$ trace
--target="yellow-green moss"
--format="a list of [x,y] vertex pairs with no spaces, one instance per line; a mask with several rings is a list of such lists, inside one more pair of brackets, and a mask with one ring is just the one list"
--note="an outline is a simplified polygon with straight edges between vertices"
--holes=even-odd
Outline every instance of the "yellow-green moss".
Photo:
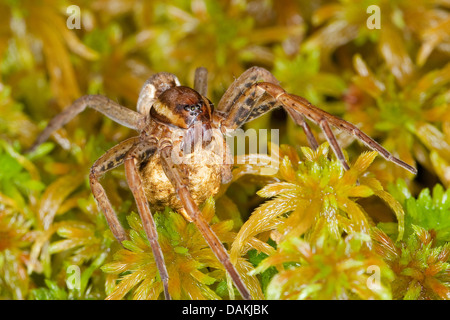
[[[134,133],[89,110],[77,117],[31,154],[22,153],[51,118],[83,94],[103,94],[134,110],[141,86],[152,73],[163,71],[174,72],[184,84],[192,85],[195,67],[204,66],[209,70],[209,97],[215,103],[234,79],[250,66],[259,65],[271,70],[289,92],[304,96],[320,108],[354,123],[397,156],[419,168],[417,177],[369,152],[349,135],[337,134],[353,166],[345,173],[336,159],[327,153],[325,143],[317,153],[308,149],[304,133],[282,112],[275,112],[245,126],[249,128],[280,128],[280,141],[287,145],[279,151],[280,171],[275,175],[257,175],[251,164],[234,168],[235,181],[220,193],[214,225],[220,227],[233,261],[253,295],[259,298],[422,299],[449,299],[448,258],[450,164],[449,7],[444,1],[310,1],[302,0],[268,1],[261,0],[225,1],[204,0],[180,1],[108,1],[23,0],[0,2],[0,299],[59,299],[162,298],[160,282],[154,273],[140,283],[139,272],[151,272],[152,257],[139,226],[131,193],[126,187],[122,168],[107,174],[102,181],[123,225],[134,235],[123,249],[114,239],[91,194],[87,178],[91,164],[106,150]],[[231,298],[236,295],[222,269],[198,234],[190,247],[174,238],[197,232],[170,209],[157,215],[163,246],[189,273],[183,279],[172,272],[171,291],[176,298]],[[381,267],[383,281],[375,291],[363,286],[368,274],[361,274],[374,261]],[[69,5],[80,6],[81,29],[68,29]],[[380,28],[368,28],[369,5],[380,9]],[[67,282],[74,267],[79,268],[80,286],[74,289]],[[197,250],[205,254],[190,264],[182,259]],[[130,268],[130,258],[141,259],[140,269]],[[337,262],[349,266],[339,279]],[[316,126],[312,127],[318,139],[324,141]],[[343,285],[351,279],[356,279],[353,285]],[[316,271],[321,277],[310,277]]]

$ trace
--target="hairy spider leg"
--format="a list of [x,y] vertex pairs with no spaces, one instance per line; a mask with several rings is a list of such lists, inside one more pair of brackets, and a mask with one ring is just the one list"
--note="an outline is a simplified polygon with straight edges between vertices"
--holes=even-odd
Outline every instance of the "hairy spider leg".
[[91,168],[89,178],[91,190],[98,206],[104,214],[108,224],[114,236],[120,243],[128,238],[128,237],[124,229],[120,223],[108,198],[104,189],[100,183],[99,178],[108,171],[113,169],[123,164],[126,153],[139,141],[139,137],[134,137],[126,140],[115,146],[109,150],[96,161]]
[[417,169],[395,157],[383,147],[353,124],[330,114],[312,105],[310,102],[303,98],[292,94],[289,94],[279,86],[272,83],[262,82],[255,85],[268,93],[282,104],[285,108],[289,108],[303,115],[320,126],[339,160],[344,164],[345,159],[341,149],[329,125],[330,124],[355,136],[369,148],[380,153],[382,157],[409,171],[414,174],[417,174]]
[[205,96],[207,95],[207,69],[203,67],[200,67],[195,70],[194,83],[194,90],[198,92],[200,95]]
[[224,96],[227,96],[234,101],[222,100],[219,102],[219,106],[226,111],[225,119],[221,125],[230,130],[237,129],[245,123],[249,122],[278,107],[283,107],[297,125],[301,126],[306,135],[309,144],[314,150],[318,148],[318,144],[311,129],[302,115],[289,108],[286,107],[272,96],[264,91],[259,89],[257,85],[258,81],[268,81],[271,83],[278,83],[274,76],[267,70],[259,67],[253,67],[244,72],[229,88],[234,88],[235,92],[231,93],[227,91]]
[[114,121],[126,127],[139,131],[141,130],[144,123],[144,116],[115,102],[104,96],[98,95],[87,95],[78,99],[71,105],[53,118],[51,119],[46,128],[42,131],[33,144],[26,152],[30,152],[34,150],[49,138],[51,134],[62,127],[83,111],[88,107],[97,110]]
[[251,67],[240,75],[229,87],[225,92],[217,105],[216,110],[222,113],[228,114],[231,108],[236,106],[236,102],[239,97],[245,93],[245,92],[250,86],[258,81],[263,81],[278,84],[278,80],[267,70],[263,68],[259,67]]
[[179,170],[176,164],[174,164],[171,154],[172,150],[172,146],[169,146],[162,148],[161,153],[162,164],[165,172],[174,187],[187,214],[201,233],[215,255],[225,268],[242,297],[244,300],[251,300],[252,298],[246,286],[242,280],[234,265],[231,263],[230,258],[225,248],[214,232],[213,232],[208,223],[203,217],[201,212],[191,195],[186,185],[183,181],[182,175]]
[[[379,144],[351,123],[330,114],[314,106],[304,98],[288,93],[278,85],[276,78],[268,71],[263,68],[257,67],[253,67],[244,72],[230,87],[226,92],[219,103],[218,110],[226,113],[226,118],[221,124],[227,128],[233,129],[262,115],[281,105],[288,113],[297,125],[302,126],[311,147],[316,149],[318,144],[305,119],[306,118],[317,124],[322,130],[333,151],[342,164],[347,171],[349,166],[333,132],[328,124],[330,124],[355,136],[371,149],[380,153],[385,159],[394,163],[415,174],[418,173],[416,169],[395,157]],[[266,98],[264,94],[270,95],[272,99]]]
[[153,104],[162,93],[172,87],[180,86],[180,82],[176,76],[170,73],[166,72],[160,72],[155,74],[148,78],[142,87],[140,91],[139,97],[137,103],[137,111],[144,116],[148,116],[151,108]]
[[164,293],[166,300],[172,300],[169,291],[169,278],[162,250],[158,240],[158,235],[155,223],[146,197],[138,170],[139,164],[155,153],[157,149],[157,144],[153,141],[142,140],[131,149],[129,151],[125,157],[124,163],[127,181],[135,199],[140,217],[141,217],[142,223],[152,250],[156,265],[163,283]]

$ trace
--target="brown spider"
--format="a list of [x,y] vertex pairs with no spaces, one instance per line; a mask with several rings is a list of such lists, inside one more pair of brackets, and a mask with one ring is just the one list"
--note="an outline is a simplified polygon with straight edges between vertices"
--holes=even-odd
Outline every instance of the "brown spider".
[[[212,103],[205,97],[207,89],[207,73],[205,68],[197,68],[193,89],[180,85],[176,76],[164,72],[156,74],[149,78],[142,88],[137,105],[137,113],[102,96],[92,95],[82,97],[50,121],[47,127],[38,137],[31,150],[46,140],[51,134],[89,106],[117,122],[139,132],[138,136],[125,140],[108,151],[93,164],[89,175],[92,192],[100,208],[104,213],[112,232],[120,243],[127,238],[127,233],[119,222],[98,178],[106,172],[124,163],[127,180],[136,202],[163,284],[165,298],[170,300],[168,275],[149,203],[155,210],[168,206],[177,210],[188,220],[194,223],[226,270],[244,299],[251,299],[251,295],[233,265],[225,248],[204,219],[198,207],[205,199],[216,194],[221,184],[231,180],[231,165],[222,160],[221,155],[214,154],[206,147],[212,145],[223,147],[222,152],[229,153],[223,134],[229,130],[234,130],[278,106],[282,106],[297,124],[302,127],[312,148],[316,149],[318,145],[305,119],[309,119],[320,126],[333,150],[345,169],[350,169],[329,124],[354,135],[370,148],[377,151],[386,159],[416,174],[416,169],[393,156],[385,149],[355,126],[312,105],[306,99],[284,92],[271,72],[259,67],[253,67],[244,72],[226,91],[215,110]],[[200,161],[180,162],[178,157],[188,157],[201,152]],[[183,152],[183,147],[194,145],[200,136],[202,145],[193,152]]]

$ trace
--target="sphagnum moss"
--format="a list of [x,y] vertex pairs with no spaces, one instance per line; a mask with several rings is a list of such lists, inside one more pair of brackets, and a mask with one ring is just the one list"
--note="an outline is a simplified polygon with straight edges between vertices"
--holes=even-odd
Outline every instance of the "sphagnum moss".
[[382,231],[378,229],[374,230],[375,249],[388,265],[394,273],[395,277],[392,283],[392,294],[394,299],[415,300],[432,300],[439,299],[446,300],[450,299],[450,265],[449,261],[450,257],[450,246],[448,242],[442,246],[436,244],[436,232],[432,229],[428,231],[418,226],[412,225],[414,232],[411,236],[399,243],[396,243]]
[[[55,0],[39,2],[28,0],[0,2],[0,139],[1,143],[0,194],[1,238],[0,299],[66,299],[103,298],[112,293],[119,275],[101,273],[99,264],[111,262],[119,247],[118,242],[99,241],[110,238],[95,206],[84,174],[103,151],[130,136],[129,129],[119,128],[92,112],[54,135],[55,142],[69,153],[49,142],[30,155],[22,155],[46,120],[83,94],[103,94],[131,107],[135,104],[140,87],[150,74],[161,71],[174,72],[185,83],[190,83],[195,67],[206,66],[210,72],[209,95],[214,102],[234,78],[249,66],[260,65],[272,70],[288,91],[304,96],[323,109],[354,123],[401,159],[420,165],[418,179],[378,159],[358,179],[359,184],[346,185],[358,196],[345,198],[352,207],[367,213],[358,221],[337,205],[341,199],[320,203],[340,219],[325,226],[334,231],[333,247],[345,246],[349,239],[336,237],[339,232],[350,231],[350,226],[360,231],[371,227],[369,213],[378,209],[390,224],[380,225],[395,245],[404,265],[394,272],[394,284],[401,279],[401,289],[392,291],[392,298],[448,298],[445,293],[447,269],[439,269],[445,262],[449,230],[446,211],[448,207],[450,125],[448,92],[449,10],[446,1],[324,1],[319,4],[304,0],[268,1],[174,1],[170,5],[160,0],[132,2],[127,0],[80,2],[81,14],[80,29],[67,29],[67,1]],[[269,257],[283,251],[268,236],[289,241],[301,247],[324,248],[312,234],[319,226],[292,210],[297,195],[282,176],[261,177],[251,165],[235,169],[235,179],[219,202],[227,199],[223,209],[232,208],[235,233],[227,244],[234,243],[232,254],[242,275],[256,268],[262,259],[250,259],[258,252]],[[253,127],[280,128],[282,142],[295,146],[307,145],[303,133],[279,112],[253,123]],[[105,178],[109,196],[125,222],[124,213],[132,211],[130,194],[123,189],[124,173],[116,170]],[[79,263],[87,294],[77,293],[66,287],[67,267]],[[323,160],[315,159],[305,182],[318,182],[332,172],[340,176],[332,167],[323,166]],[[269,296],[260,284],[275,272],[267,272],[263,275],[246,275],[244,280],[258,298]],[[210,285],[219,297],[231,297],[220,269],[210,276],[221,280]],[[337,134],[351,159],[357,159],[363,150],[358,144]],[[369,4],[380,8],[380,28],[368,29],[367,22]],[[398,242],[401,231],[392,212],[400,212],[396,200],[405,210],[405,235],[412,239]],[[287,177],[297,172],[296,151],[287,153],[293,169],[282,161]],[[270,297],[280,297],[292,288],[276,286],[276,280],[270,287]],[[389,204],[381,208],[361,199],[374,199],[370,191]],[[364,257],[336,255],[330,261],[353,259],[364,264]],[[402,178],[402,195],[386,186]],[[427,257],[430,264],[421,267],[405,265]],[[304,263],[296,268],[316,270],[318,264]],[[263,227],[254,227],[251,216],[260,216]],[[254,193],[262,188],[260,195],[269,197],[264,205],[252,211],[265,200]],[[314,298],[314,283],[309,284],[309,298]],[[397,258],[389,260],[382,256],[390,267]],[[281,201],[285,200],[278,209],[275,200]],[[433,285],[427,287],[420,277]],[[364,154],[368,161],[374,154]],[[324,173],[310,171],[316,167]],[[316,190],[326,191],[327,185]],[[72,173],[82,173],[74,179]],[[434,187],[439,182],[444,188]]]
[[315,151],[305,147],[302,148],[303,159],[298,158],[288,145],[283,147],[287,151],[285,156],[280,159],[280,169],[277,175],[281,181],[269,184],[258,191],[258,195],[267,198],[272,198],[257,208],[249,219],[244,223],[233,244],[232,254],[236,254],[246,243],[248,237],[276,228],[277,232],[275,236],[278,241],[286,238],[303,236],[314,241],[322,231],[322,227],[327,230],[326,234],[335,239],[341,238],[342,234],[363,233],[370,234],[371,221],[367,214],[357,202],[358,199],[376,196],[387,202],[399,220],[399,238],[402,238],[404,227],[404,212],[399,203],[383,189],[380,183],[373,176],[368,175],[366,171],[376,156],[377,152],[368,152],[361,155],[347,171],[343,169],[339,160],[328,158],[328,143],[324,143]]
[[[304,300],[310,299],[331,300],[338,299],[342,300],[353,299],[391,299],[390,282],[393,278],[393,273],[388,266],[376,252],[370,249],[370,235],[354,233],[343,238],[333,239],[326,237],[318,237],[312,243],[296,237],[291,237],[280,243],[276,253],[263,260],[253,273],[261,272],[272,266],[277,267],[279,271],[272,279],[268,285],[266,294],[268,299]],[[371,280],[372,272],[376,272],[379,277],[376,281]]]
[[[168,209],[166,211],[154,214],[159,234],[159,240],[165,258],[170,279],[169,286],[169,292],[174,299],[221,299],[215,289],[220,282],[225,281],[225,272],[222,266],[199,232],[192,223],[188,223],[180,214]],[[109,294],[107,299],[122,299],[130,293],[133,299],[158,299],[164,290],[153,256],[152,251],[142,226],[142,222],[137,215],[133,214],[127,218],[131,228],[130,239],[122,243],[124,247],[115,253],[113,261],[103,266],[102,270],[107,273],[119,275],[117,283]],[[231,221],[218,221],[214,216],[214,201],[211,197],[205,204],[202,213],[207,221],[211,222],[211,227],[220,239],[227,244],[234,238]]]

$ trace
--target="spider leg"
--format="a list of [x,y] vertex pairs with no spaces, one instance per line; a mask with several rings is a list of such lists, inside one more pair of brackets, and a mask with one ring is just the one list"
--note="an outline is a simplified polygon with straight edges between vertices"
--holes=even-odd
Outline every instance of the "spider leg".
[[89,177],[91,189],[98,206],[104,214],[108,224],[114,236],[120,243],[127,239],[127,234],[120,223],[108,198],[104,189],[98,180],[104,173],[117,167],[123,163],[126,154],[130,148],[139,141],[139,137],[133,137],[122,142],[109,150],[95,162],[91,168]]
[[183,178],[177,166],[173,161],[171,155],[173,147],[169,146],[162,149],[161,152],[162,165],[167,176],[174,186],[187,214],[202,234],[208,244],[218,259],[223,265],[230,276],[241,295],[246,300],[251,300],[251,296],[247,288],[243,282],[239,274],[233,264],[231,263],[230,258],[225,248],[217,236],[211,229],[207,221],[203,217],[197,205],[193,199],[187,187],[183,182]]
[[327,121],[327,120],[324,119],[319,122],[319,125],[322,130],[323,131],[328,142],[336,156],[342,164],[345,170],[349,170],[350,168],[346,160],[342,150],[339,145],[336,138]]
[[207,95],[207,69],[203,67],[200,67],[195,70],[194,86],[194,90],[196,90],[200,95],[205,96]]
[[142,141],[135,145],[127,154],[125,158],[125,170],[128,184],[136,201],[137,206],[143,225],[145,231],[152,250],[156,265],[163,283],[165,299],[170,301],[171,297],[169,291],[168,282],[169,278],[162,250],[158,242],[158,235],[155,223],[145,194],[140,176],[138,172],[138,165],[156,152],[157,148],[157,144],[153,141]]
[[221,125],[228,129],[235,129],[244,123],[250,121],[271,110],[281,105],[288,113],[298,126],[302,127],[312,148],[316,149],[318,144],[305,119],[309,119],[319,125],[324,133],[337,158],[341,161],[345,169],[349,168],[342,151],[329,125],[330,124],[355,136],[371,149],[380,153],[385,159],[398,165],[415,174],[418,173],[416,169],[395,157],[374,140],[367,135],[354,125],[330,114],[314,106],[304,98],[294,95],[286,93],[278,84],[278,82],[270,72],[260,67],[253,67],[244,72],[230,87],[226,92],[220,101],[217,109],[226,116],[222,116]]
[[307,138],[308,142],[308,143],[313,150],[316,150],[319,146],[319,145],[312,131],[303,115],[300,114],[290,109],[285,109],[287,112],[289,114],[296,124],[301,126]]
[[157,98],[160,95],[165,91],[173,87],[180,86],[180,83],[177,77],[173,74],[166,72],[160,72],[155,74],[148,78],[142,87],[140,91],[139,97],[137,103],[137,111],[141,114],[145,116],[149,114],[150,109]]
[[261,89],[261,90],[268,93],[283,105],[286,109],[290,109],[301,114],[319,125],[323,131],[337,157],[341,162],[345,161],[342,151],[338,144],[336,139],[329,126],[328,123],[355,136],[369,148],[378,152],[387,160],[392,162],[415,174],[417,173],[417,169],[395,157],[374,140],[354,125],[344,120],[330,114],[314,106],[304,98],[291,94],[286,93],[281,87],[272,83],[262,82],[255,85]]
[[236,105],[237,100],[252,84],[258,81],[264,81],[273,83],[278,84],[278,80],[267,70],[263,68],[259,67],[252,67],[247,70],[243,73],[231,84],[222,97],[217,105],[216,111],[219,111],[223,113],[228,113],[232,107]]
[[46,128],[42,131],[33,144],[27,151],[31,152],[38,146],[47,140],[53,132],[59,129],[88,107],[95,109],[118,123],[129,128],[139,131],[144,123],[142,115],[132,110],[120,105],[104,96],[98,95],[87,95],[78,99],[70,106],[54,117],[48,124]]
[[[234,100],[232,105],[224,104],[230,101],[221,99],[222,104],[222,108],[227,109],[225,117],[222,121],[221,125],[230,130],[235,130],[245,123],[257,118],[270,111],[283,105],[272,96],[259,88],[256,81],[261,80],[278,83],[271,73],[263,68],[254,67],[244,72],[232,85],[234,92],[228,92],[224,93]],[[296,124],[302,127],[306,135],[309,144],[314,150],[318,148],[318,144],[312,132],[303,115],[288,108],[285,109]],[[239,90],[246,90],[242,92]]]

